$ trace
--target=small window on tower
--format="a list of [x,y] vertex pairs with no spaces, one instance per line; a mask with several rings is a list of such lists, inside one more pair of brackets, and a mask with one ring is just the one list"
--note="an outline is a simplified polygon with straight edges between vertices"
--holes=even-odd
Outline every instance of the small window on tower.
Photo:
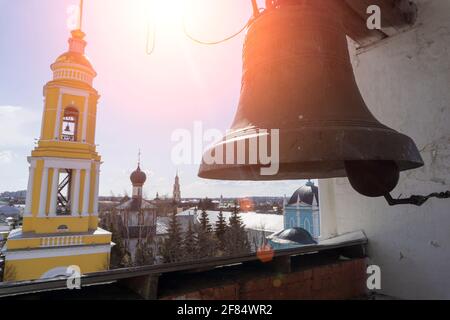
[[79,114],[78,110],[72,107],[69,107],[65,109],[64,113],[61,140],[66,141],[76,141],[77,131],[78,120]]

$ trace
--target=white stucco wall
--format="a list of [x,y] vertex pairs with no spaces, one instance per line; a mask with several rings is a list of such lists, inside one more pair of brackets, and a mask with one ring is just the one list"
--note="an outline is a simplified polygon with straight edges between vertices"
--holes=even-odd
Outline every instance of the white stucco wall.
[[[369,108],[381,122],[413,138],[421,151],[426,166],[418,170],[402,173],[400,182],[393,195],[427,194],[431,192],[450,190],[450,0],[418,0],[419,14],[417,23],[412,29],[383,42],[353,57],[355,72],[361,92]],[[368,253],[372,263],[380,266],[382,273],[382,293],[401,298],[416,298],[420,299],[437,298],[450,298],[450,200],[433,199],[421,207],[409,206],[389,207],[384,199],[371,199],[358,195],[350,186],[347,179],[320,180],[321,208],[324,238],[328,235],[363,229],[369,239]]]

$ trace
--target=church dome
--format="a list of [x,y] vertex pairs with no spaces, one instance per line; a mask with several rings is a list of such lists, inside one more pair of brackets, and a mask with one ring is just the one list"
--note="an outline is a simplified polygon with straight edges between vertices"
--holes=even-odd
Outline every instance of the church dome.
[[73,52],[69,51],[61,55],[56,59],[55,63],[61,63],[76,64],[84,66],[92,70],[93,70],[93,67],[91,63],[85,55],[75,52]]
[[85,34],[80,30],[73,30],[71,33],[71,37],[69,40],[69,50],[58,57],[53,65],[64,64],[75,64],[83,66],[87,68],[92,71],[94,70],[91,63],[85,55],[85,48],[87,43],[84,40]]
[[130,178],[131,181],[133,185],[140,186],[142,186],[145,182],[147,178],[145,173],[142,171],[141,170],[139,164],[137,168],[137,169],[131,173]]
[[286,229],[280,232],[273,236],[279,239],[286,240],[294,242],[305,245],[310,244],[315,244],[317,243],[312,237],[310,233],[304,229],[302,228],[296,227],[294,228]]
[[83,40],[85,34],[80,30],[72,30],[72,36],[69,40],[69,50],[58,57],[54,63],[50,66],[53,72],[53,80],[74,81],[82,82],[92,86],[93,80],[96,76],[96,73],[91,63],[85,54],[86,41]]
[[314,185],[314,183],[310,181],[303,186],[297,189],[293,194],[290,199],[288,203],[288,205],[292,205],[297,203],[298,202],[303,203],[309,205],[317,205],[319,204],[319,200],[318,187]]

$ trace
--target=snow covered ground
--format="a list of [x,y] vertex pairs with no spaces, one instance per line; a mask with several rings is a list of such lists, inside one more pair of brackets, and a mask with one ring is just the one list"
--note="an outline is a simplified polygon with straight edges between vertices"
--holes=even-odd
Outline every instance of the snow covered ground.
[[[259,231],[274,232],[280,231],[284,228],[283,219],[283,215],[269,214],[265,214],[253,212],[248,212],[244,213],[239,213],[246,228]],[[207,211],[210,223],[214,226],[218,219],[219,211]],[[179,216],[195,216],[195,211],[193,208],[182,212],[177,215]],[[223,212],[226,221],[228,222],[232,212]],[[198,209],[196,218],[197,222],[200,217],[201,211]]]

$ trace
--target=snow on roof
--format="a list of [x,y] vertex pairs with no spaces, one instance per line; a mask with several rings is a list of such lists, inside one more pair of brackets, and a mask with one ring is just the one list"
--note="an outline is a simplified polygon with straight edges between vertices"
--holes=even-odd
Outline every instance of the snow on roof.
[[0,207],[0,215],[9,216],[15,216],[19,215],[20,211],[19,209],[13,206],[7,205]]
[[[252,212],[248,212],[244,213],[239,213],[240,218],[241,217],[246,229],[250,229],[260,231],[276,232],[282,230],[284,226],[283,216],[275,214],[268,214]],[[218,219],[219,211],[214,211],[208,210],[207,212],[209,219],[210,223],[214,226]],[[195,214],[195,209],[191,208],[178,214],[178,216],[191,216]],[[223,214],[226,221],[228,222],[230,217],[232,213],[224,211]],[[199,219],[201,212],[199,209],[197,212],[197,220]]]
[[19,228],[11,230],[10,234],[9,232],[9,237],[8,237],[9,239],[20,238],[22,235],[22,228]]
[[155,206],[148,201],[144,200],[144,199],[139,203],[138,199],[134,198],[132,198],[128,200],[117,206],[116,209],[121,210],[139,210],[139,205],[141,209],[156,209],[156,206]]
[[[171,217],[157,217],[156,228],[156,234],[159,235],[164,235],[168,233],[169,226],[171,222]],[[177,221],[180,227],[181,231],[182,232],[186,232],[188,228],[189,224],[189,222],[194,223],[194,216],[184,215],[177,214]]]
[[156,234],[159,235],[163,235],[168,233],[168,223],[166,221],[162,221],[159,216],[156,223]]
[[177,216],[194,216],[195,214],[195,208],[192,208],[188,209],[184,211],[177,213]]

